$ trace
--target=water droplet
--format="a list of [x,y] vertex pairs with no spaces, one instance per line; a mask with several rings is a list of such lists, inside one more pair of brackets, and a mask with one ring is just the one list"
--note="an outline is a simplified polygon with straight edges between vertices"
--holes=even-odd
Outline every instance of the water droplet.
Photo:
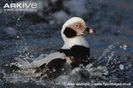
[[127,45],[123,45],[123,49],[126,50],[127,50]]
[[124,65],[122,64],[120,64],[119,67],[121,70],[124,70]]
[[20,20],[20,18],[16,19],[19,20]]
[[17,36],[18,39],[20,36]]
[[127,45],[122,45],[119,47],[123,49],[123,50],[127,50]]

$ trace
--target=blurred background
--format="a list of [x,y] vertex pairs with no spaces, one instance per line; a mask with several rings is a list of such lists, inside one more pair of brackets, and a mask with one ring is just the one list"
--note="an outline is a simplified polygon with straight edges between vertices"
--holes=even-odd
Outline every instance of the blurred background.
[[34,0],[24,0],[26,1],[32,1],[37,3],[38,5],[37,12],[25,12],[13,11],[7,12],[3,11],[3,7],[5,3],[16,2],[20,2],[25,1],[23,0],[0,0],[0,53],[0,57],[2,61],[6,58],[8,59],[20,54],[27,52],[37,55],[40,53],[46,53],[50,51],[48,50],[55,50],[59,48],[63,45],[63,42],[60,36],[60,31],[63,23],[69,18],[74,16],[78,16],[84,19],[87,23],[87,25],[91,27],[97,31],[96,35],[86,36],[91,48],[91,52],[96,54],[91,54],[95,56],[97,56],[96,57],[101,55],[102,51],[110,44],[114,43],[115,42],[120,42],[124,44],[127,49],[128,50],[124,51],[120,49],[116,49],[118,52],[118,54],[129,56],[133,56],[133,24],[133,0],[100,0]]
[[[115,56],[119,56],[125,59],[126,57],[132,64],[133,50],[133,0],[0,0],[0,64],[10,63],[10,62],[14,60],[15,57],[19,56],[23,56],[27,55],[29,57],[37,57],[42,54],[50,53],[50,52],[60,48],[61,46],[62,48],[63,43],[62,39],[60,35],[60,31],[64,22],[71,17],[76,16],[78,16],[84,19],[87,23],[87,25],[91,27],[96,30],[96,34],[94,35],[85,36],[87,40],[90,45],[91,51],[91,56],[96,58],[100,57],[103,53],[103,52],[108,46],[112,44],[116,44],[114,49],[113,49],[115,52]],[[6,12],[3,10],[3,6],[5,3],[16,2],[21,2],[23,1],[32,1],[37,3],[38,5],[37,12],[13,12],[15,11],[10,12]]]

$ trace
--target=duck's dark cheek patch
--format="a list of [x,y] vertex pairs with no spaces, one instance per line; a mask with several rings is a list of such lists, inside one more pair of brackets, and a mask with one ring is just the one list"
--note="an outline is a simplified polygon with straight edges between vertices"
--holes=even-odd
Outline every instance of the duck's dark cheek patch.
[[68,27],[64,30],[64,33],[67,38],[71,38],[76,36],[77,34],[78,33],[74,30]]

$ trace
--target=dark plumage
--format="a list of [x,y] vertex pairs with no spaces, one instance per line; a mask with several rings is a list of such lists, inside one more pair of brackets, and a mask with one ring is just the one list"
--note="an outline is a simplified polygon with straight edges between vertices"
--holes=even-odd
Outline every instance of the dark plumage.
[[41,66],[36,69],[35,73],[41,72],[42,71],[47,68],[47,70],[48,68],[50,72],[51,71],[56,70],[57,71],[62,69],[64,64],[66,61],[65,59],[57,58],[54,59],[50,61],[50,62],[46,64],[47,63],[42,64]]
[[[69,49],[62,49],[58,50],[58,52],[63,53],[65,53],[66,56],[69,57],[72,62],[70,65],[71,65],[72,69],[76,67],[79,67],[81,65],[85,66],[89,63],[90,49],[90,48],[84,46],[76,45],[74,46],[73,46]],[[43,73],[47,74],[47,76],[48,78],[51,74],[56,73],[57,75],[57,72],[60,73],[62,69],[63,67],[64,69],[64,64],[66,63],[66,59],[56,58],[52,60],[48,63],[46,65],[45,63],[43,64],[39,67],[37,69],[35,72],[36,73],[42,72],[43,75]],[[42,71],[45,70],[44,72]],[[50,73],[51,72],[53,73]]]
[[76,46],[73,46],[69,49],[60,49],[59,52],[61,52],[65,53],[66,56],[70,57],[70,58],[72,61],[71,66],[72,64],[72,68],[77,67],[82,64],[84,66],[85,66],[89,63],[89,59],[88,58],[90,55],[90,48],[78,45],[74,45]]
[[30,64],[18,67],[19,68],[23,70],[24,69],[33,69],[32,73],[35,74],[39,73],[40,76],[46,76],[45,78],[57,77],[58,75],[62,73],[63,69],[65,69],[66,65],[72,69],[76,67],[83,66],[85,66],[90,63],[90,58],[89,60],[90,54],[90,50],[88,42],[85,39],[82,35],[83,34],[87,34],[94,33],[94,30],[92,29],[87,28],[87,27],[83,19],[78,17],[72,17],[72,18],[66,21],[62,27],[61,33],[62,39],[63,37],[64,44],[61,49],[56,52],[52,53],[48,55],[44,58],[40,60],[34,61]]
[[66,60],[65,59],[57,58],[56,58],[50,61],[50,62],[46,64],[47,63],[42,64],[41,66],[36,69],[35,73],[41,73],[40,77],[41,76],[45,75],[47,76],[43,78],[55,78],[59,76],[62,72],[64,70],[62,70],[64,67],[65,62],[66,64]]
[[71,28],[67,27],[66,29],[65,27],[64,33],[67,38],[71,38],[76,36],[77,35],[76,31]]

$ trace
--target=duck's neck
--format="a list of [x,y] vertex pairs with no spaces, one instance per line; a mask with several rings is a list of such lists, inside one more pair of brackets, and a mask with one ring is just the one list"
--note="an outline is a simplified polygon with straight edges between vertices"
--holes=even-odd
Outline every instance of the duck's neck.
[[69,49],[73,46],[75,45],[79,45],[87,47],[89,47],[89,45],[83,36],[77,36],[73,38],[67,38],[64,36],[62,36],[64,41],[64,45],[63,45],[62,49]]

